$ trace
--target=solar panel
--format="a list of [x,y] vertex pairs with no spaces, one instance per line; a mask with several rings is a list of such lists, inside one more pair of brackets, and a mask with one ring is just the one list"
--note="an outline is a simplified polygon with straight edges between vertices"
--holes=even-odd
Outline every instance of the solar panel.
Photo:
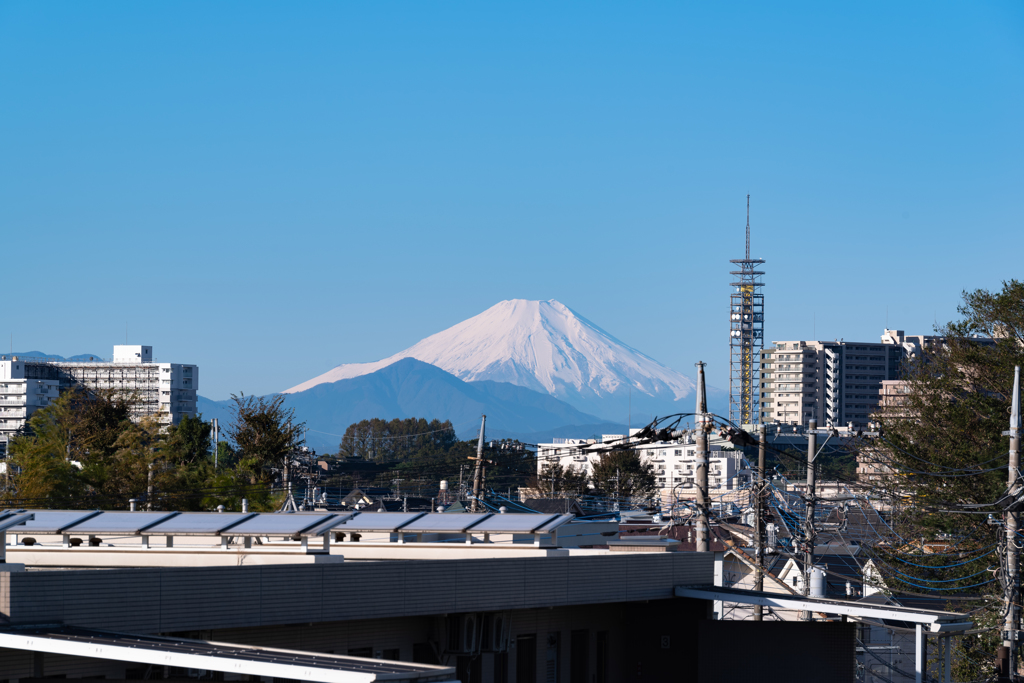
[[101,514],[100,511],[75,511],[53,510],[30,510],[35,516],[34,520],[25,523],[11,528],[9,532],[19,534],[59,534],[61,530],[86,519]]
[[310,528],[318,526],[335,516],[328,513],[305,514],[268,513],[257,515],[228,530],[225,534],[236,536],[292,536],[300,534]]
[[429,513],[402,528],[402,532],[452,533],[460,533],[465,531],[470,527],[491,515],[493,513]]
[[23,524],[34,515],[27,512],[25,513],[15,514],[6,516],[0,519],[0,531],[6,531],[11,528]]
[[147,533],[154,535],[214,535],[237,524],[242,521],[252,517],[257,513],[183,513],[147,529]]
[[530,533],[552,521],[560,515],[554,514],[506,513],[504,514],[496,514],[476,525],[472,529],[473,533],[481,532],[496,533]]
[[575,516],[571,514],[563,514],[555,516],[556,518],[546,523],[542,526],[535,530],[535,533],[542,533],[549,532],[569,522],[575,518]]
[[421,512],[408,513],[396,512],[365,512],[357,515],[340,524],[335,524],[332,528],[342,530],[350,530],[360,532],[395,532],[410,522],[425,515]]
[[24,510],[20,509],[8,509],[0,512],[0,520],[8,519],[17,514],[24,512]]
[[106,512],[73,525],[63,530],[64,533],[88,534],[122,534],[133,535],[161,521],[180,514],[176,512],[135,512],[118,511],[114,512]]

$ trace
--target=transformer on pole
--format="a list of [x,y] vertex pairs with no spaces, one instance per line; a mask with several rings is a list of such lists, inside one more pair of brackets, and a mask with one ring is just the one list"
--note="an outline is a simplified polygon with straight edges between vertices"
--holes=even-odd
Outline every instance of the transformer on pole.
[[759,369],[761,352],[763,347],[764,302],[762,293],[764,272],[755,269],[766,261],[762,259],[751,259],[750,253],[749,194],[747,200],[746,250],[745,259],[734,259],[729,262],[740,265],[740,270],[730,271],[730,275],[737,276],[737,281],[732,282],[733,291],[730,298],[730,420],[737,425],[752,425],[761,423]]

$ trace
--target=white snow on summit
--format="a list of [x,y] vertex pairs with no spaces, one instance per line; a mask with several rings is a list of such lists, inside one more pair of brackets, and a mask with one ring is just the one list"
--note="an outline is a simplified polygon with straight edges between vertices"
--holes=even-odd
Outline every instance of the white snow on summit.
[[344,364],[284,392],[296,393],[318,385],[372,373],[403,358],[411,357],[436,366],[466,381],[489,380],[506,382],[544,392],[572,403],[589,402],[615,395],[622,398],[631,390],[635,401],[641,393],[668,403],[689,396],[696,390],[694,380],[627,346],[558,301],[507,300],[497,304],[480,314],[422,340],[413,346],[388,358],[372,363]]

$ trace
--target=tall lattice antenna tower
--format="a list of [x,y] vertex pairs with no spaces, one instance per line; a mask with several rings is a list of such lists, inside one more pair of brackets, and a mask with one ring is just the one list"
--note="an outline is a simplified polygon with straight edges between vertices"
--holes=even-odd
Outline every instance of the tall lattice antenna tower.
[[755,269],[766,261],[762,259],[750,259],[750,215],[748,194],[747,201],[746,249],[745,259],[736,259],[729,262],[740,265],[740,269],[729,272],[738,279],[730,284],[733,289],[730,299],[730,420],[739,425],[761,423],[759,370],[761,353],[763,346],[764,302],[762,289],[764,284],[761,278],[765,273]]

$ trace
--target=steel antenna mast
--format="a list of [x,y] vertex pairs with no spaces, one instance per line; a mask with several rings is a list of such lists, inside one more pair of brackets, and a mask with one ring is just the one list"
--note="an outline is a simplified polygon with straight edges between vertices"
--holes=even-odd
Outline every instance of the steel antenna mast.
[[748,193],[747,198],[747,209],[746,232],[746,239],[745,258],[748,262],[750,259],[750,196]]
[[730,260],[740,268],[729,273],[737,278],[731,285],[733,289],[730,300],[730,420],[737,425],[752,425],[761,423],[759,367],[763,345],[764,306],[762,272],[755,269],[764,263],[764,259],[752,259],[750,255],[750,219],[748,194],[745,251],[745,259]]

